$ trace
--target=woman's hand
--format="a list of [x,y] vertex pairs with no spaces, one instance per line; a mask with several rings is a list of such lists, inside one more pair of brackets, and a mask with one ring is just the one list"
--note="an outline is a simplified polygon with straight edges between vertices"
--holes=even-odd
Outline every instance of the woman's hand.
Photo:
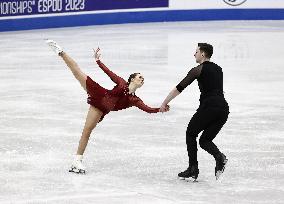
[[94,56],[96,61],[100,60],[100,58],[101,54],[99,53],[100,49],[99,46],[96,50],[94,49],[93,48],[94,54]]

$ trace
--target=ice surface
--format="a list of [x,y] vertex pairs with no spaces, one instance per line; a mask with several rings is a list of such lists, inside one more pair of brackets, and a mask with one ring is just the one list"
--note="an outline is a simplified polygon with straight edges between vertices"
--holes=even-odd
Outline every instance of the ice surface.
[[[0,33],[0,165],[0,203],[66,203],[71,204],[80,203],[148,203],[159,204],[196,203],[284,203],[284,97],[283,93],[284,81],[283,55],[284,51],[284,21],[227,21],[225,22],[197,22],[138,24],[98,26]],[[125,78],[133,72],[141,72],[145,77],[145,84],[137,93],[149,106],[158,107],[166,95],[185,75],[190,68],[196,65],[193,56],[198,42],[208,42],[214,45],[215,51],[212,60],[223,67],[225,95],[230,105],[231,114],[227,123],[215,140],[220,149],[226,154],[229,160],[227,168],[220,181],[216,181],[214,175],[215,160],[199,147],[198,156],[200,169],[199,182],[194,183],[177,180],[177,173],[187,168],[187,155],[185,141],[185,132],[187,124],[198,105],[199,92],[196,81],[171,103],[171,111],[164,114],[147,114],[135,108],[109,113],[93,132],[85,154],[86,176],[67,173],[75,153],[87,112],[86,94],[60,59],[44,43],[45,38],[55,39],[77,61],[83,71],[106,88],[111,88],[114,84],[96,65],[92,56],[92,49],[100,45],[103,62],[115,72]]]

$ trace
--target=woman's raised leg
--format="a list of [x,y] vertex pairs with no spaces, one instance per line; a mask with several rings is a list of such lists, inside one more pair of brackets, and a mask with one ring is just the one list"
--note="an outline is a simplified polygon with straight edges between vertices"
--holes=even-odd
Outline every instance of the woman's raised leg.
[[49,40],[46,40],[47,45],[57,54],[62,57],[62,58],[71,71],[75,77],[79,82],[86,92],[86,85],[87,75],[81,71],[81,70],[76,62],[68,55],[63,50],[55,41],[51,40],[47,39]]
[[76,79],[78,80],[81,85],[84,89],[86,92],[86,85],[87,75],[81,71],[80,67],[78,65],[67,53],[63,52],[59,53],[59,55],[60,56],[61,56],[64,61],[71,71]]

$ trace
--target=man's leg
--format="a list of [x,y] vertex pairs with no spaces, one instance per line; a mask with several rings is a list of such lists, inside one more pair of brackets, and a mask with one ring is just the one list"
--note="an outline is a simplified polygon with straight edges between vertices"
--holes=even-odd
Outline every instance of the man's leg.
[[223,126],[226,122],[228,117],[228,113],[221,110],[217,112],[215,110],[211,112],[211,115],[216,115],[217,119],[208,126],[203,132],[203,133],[200,138],[199,143],[201,148],[202,148],[214,157],[216,161],[215,174],[217,180],[219,177],[223,172],[225,168],[225,166],[228,160],[224,154],[220,152],[220,151],[217,146],[213,143],[213,140],[217,135]]
[[187,128],[186,135],[187,152],[188,152],[189,165],[187,169],[185,171],[178,174],[179,177],[184,179],[193,177],[191,178],[197,179],[199,173],[197,157],[197,143],[196,138],[197,140],[198,134],[202,131],[202,127],[200,122],[202,114],[201,115],[200,111],[197,111],[193,116],[190,121]]
[[193,116],[190,121],[187,128],[186,133],[186,140],[188,155],[190,164],[196,164],[198,163],[197,158],[197,150],[198,152],[197,145],[197,140],[196,142],[199,133],[205,128],[205,124],[207,123],[208,118],[203,110],[198,110]]
[[223,126],[226,122],[228,117],[228,114],[224,112],[220,111],[219,112],[213,111],[208,112],[212,115],[220,116],[216,119],[217,120],[211,122],[209,126],[205,128],[201,136],[200,135],[199,144],[201,148],[202,148],[210,154],[215,157],[219,154],[220,154],[220,152],[216,145],[213,142],[213,140],[217,135]]

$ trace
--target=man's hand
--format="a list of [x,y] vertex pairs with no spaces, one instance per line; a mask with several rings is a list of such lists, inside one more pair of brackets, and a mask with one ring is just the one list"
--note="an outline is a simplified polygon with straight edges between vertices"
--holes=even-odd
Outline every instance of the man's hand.
[[168,112],[170,110],[170,106],[168,105],[164,105],[162,104],[159,110],[161,112]]
[[97,50],[93,49],[94,53],[94,56],[96,61],[100,60],[100,58],[101,54],[97,52],[101,51],[100,50],[100,49],[98,46]]
[[162,103],[162,104],[159,111],[161,112],[165,112],[169,111],[170,108],[169,105],[167,105],[170,101],[180,94],[180,92],[178,91],[176,87],[168,94],[168,95]]

